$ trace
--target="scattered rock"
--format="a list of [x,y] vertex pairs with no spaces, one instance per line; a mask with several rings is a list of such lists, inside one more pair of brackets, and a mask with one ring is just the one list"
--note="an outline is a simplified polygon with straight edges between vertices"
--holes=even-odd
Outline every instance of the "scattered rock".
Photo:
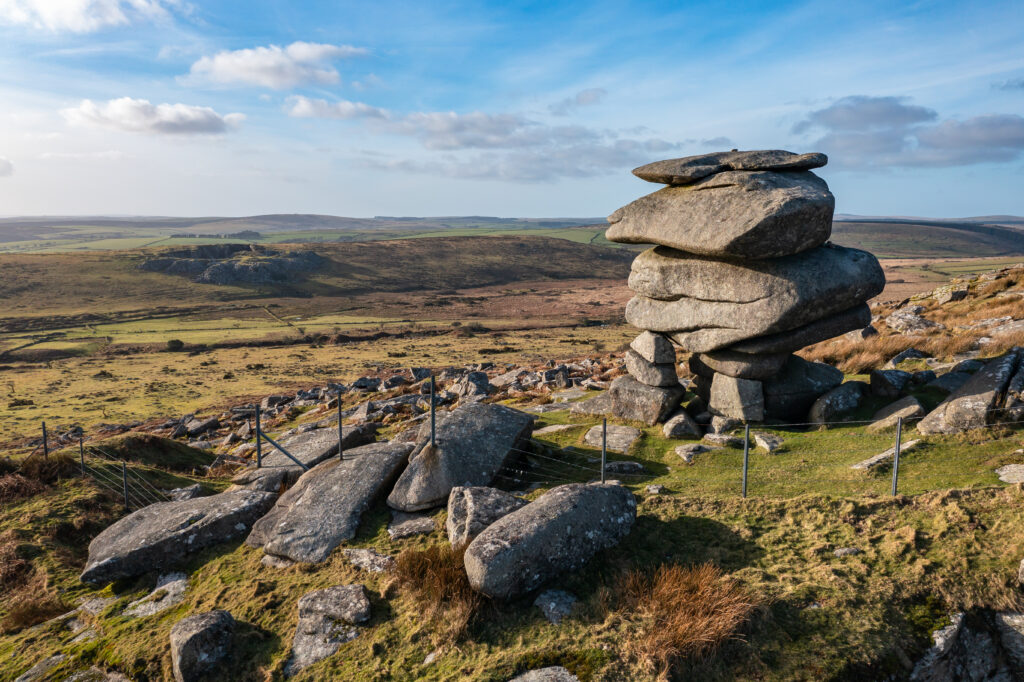
[[925,415],[925,409],[915,397],[907,396],[883,408],[874,414],[872,418],[873,422],[865,430],[870,433],[877,433],[896,428],[898,421],[902,418],[904,422]]
[[376,500],[383,495],[402,469],[413,446],[407,443],[375,443],[346,451],[343,460],[335,458],[320,464],[301,476],[294,486],[283,494],[271,511],[254,524],[245,544],[256,547],[262,546],[265,552],[297,561],[314,563],[324,561],[339,544],[355,536],[363,513]]
[[826,424],[836,421],[839,416],[851,412],[859,406],[867,386],[864,382],[856,381],[848,381],[826,392],[816,399],[809,410],[807,420],[813,424]]
[[309,592],[298,601],[298,621],[290,658],[284,669],[285,676],[291,677],[307,667],[335,653],[341,645],[356,638],[359,631],[353,626],[368,621],[370,617],[370,602],[362,585],[344,585]]
[[342,552],[349,561],[358,568],[371,572],[378,573],[389,571],[394,568],[395,564],[394,558],[380,553],[373,549],[363,549],[343,549]]
[[471,542],[465,553],[465,565],[468,578],[473,588],[493,598],[507,599],[530,592],[557,575],[579,569],[597,552],[617,544],[631,530],[636,514],[636,501],[629,489],[616,485],[570,484],[553,488],[533,502],[493,523]]
[[543,614],[548,621],[555,625],[559,625],[562,619],[569,616],[577,600],[573,595],[562,590],[548,589],[538,595],[533,605],[540,609]]
[[[613,424],[607,424],[607,450],[616,452],[627,453],[633,444],[642,434],[638,428]],[[584,442],[592,447],[600,448],[602,444],[603,432],[603,426],[599,424],[590,428],[584,436]]]
[[623,475],[648,475],[650,472],[639,462],[623,460],[607,461],[605,467],[605,472],[610,474]]
[[664,485],[658,484],[650,484],[645,487],[645,492],[649,494],[656,495],[665,493],[667,489]]
[[489,485],[498,472],[522,445],[522,441],[531,434],[533,420],[530,415],[502,405],[478,404],[463,405],[437,419],[435,447],[430,447],[429,438],[422,436],[411,456],[409,464],[395,485],[387,500],[390,507],[403,511],[418,511],[438,506],[447,502],[451,489],[458,485]]
[[716,447],[742,447],[743,443],[742,439],[726,434],[708,433],[703,436],[702,440],[703,442]]
[[852,547],[837,548],[833,553],[835,557],[840,558],[862,554],[862,550]]
[[939,376],[926,384],[926,388],[934,388],[949,393],[953,393],[964,385],[971,377],[971,373],[952,371]]
[[452,489],[447,508],[446,530],[451,545],[457,549],[467,545],[486,528],[499,519],[525,506],[527,501],[506,492],[493,488],[479,486],[475,487],[463,487],[459,486]]
[[148,595],[131,603],[125,608],[123,615],[130,617],[141,617],[153,615],[172,607],[182,602],[188,585],[188,578],[184,573],[177,572],[160,576],[153,591]]
[[229,655],[235,626],[235,620],[228,611],[216,610],[211,612],[189,616],[177,622],[170,630],[170,642],[173,674],[177,682],[195,682],[214,672]]
[[421,534],[429,534],[435,530],[435,522],[431,517],[421,514],[415,514],[392,510],[392,519],[387,528],[389,537],[393,540],[402,539]]
[[651,426],[661,421],[678,406],[685,392],[684,388],[678,383],[672,387],[662,388],[646,385],[629,376],[621,376],[614,380],[608,392],[611,397],[612,413],[621,419],[643,422]]
[[553,433],[557,433],[577,428],[581,425],[578,424],[554,424],[540,428],[533,431],[533,436],[541,435],[545,435]]
[[911,334],[924,332],[930,329],[944,329],[945,327],[939,323],[929,320],[914,312],[906,310],[897,310],[889,315],[885,320],[886,325],[895,331],[906,334]]
[[[857,463],[851,466],[852,469],[861,470],[869,470],[887,462],[893,458],[895,454],[895,446],[879,454]],[[923,441],[916,439],[901,444],[901,455],[915,447]]]
[[962,386],[951,394],[918,424],[918,431],[925,435],[939,433],[955,433],[987,426],[996,416],[993,411],[1017,368],[1019,353],[1015,349],[1002,356],[990,360]]
[[552,666],[544,668],[528,671],[508,681],[510,682],[579,682],[579,678],[562,666]]
[[693,437],[700,438],[703,432],[701,428],[697,423],[684,409],[680,408],[667,419],[663,427],[663,433],[666,438],[674,439],[689,438]]
[[892,369],[888,370],[873,370],[870,374],[870,391],[873,396],[891,399],[895,399],[899,397],[911,378],[911,373],[899,370]]
[[48,673],[62,663],[66,658],[66,654],[56,654],[37,663],[30,668],[16,679],[15,682],[41,682],[48,679]]
[[674,449],[675,454],[682,458],[686,464],[691,464],[695,456],[698,454],[709,451],[707,446],[699,444],[689,444],[678,446]]
[[231,541],[246,534],[253,523],[270,509],[277,495],[261,491],[239,490],[177,502],[156,503],[143,508],[119,520],[98,535],[89,545],[88,559],[80,580],[85,582],[99,584],[165,569],[183,562],[194,553],[213,545]]
[[762,449],[771,454],[781,449],[784,444],[784,439],[778,435],[764,432],[757,431],[751,433],[752,438],[758,448]]
[[1007,483],[1024,483],[1024,464],[1008,464],[996,469],[995,472],[1001,481]]

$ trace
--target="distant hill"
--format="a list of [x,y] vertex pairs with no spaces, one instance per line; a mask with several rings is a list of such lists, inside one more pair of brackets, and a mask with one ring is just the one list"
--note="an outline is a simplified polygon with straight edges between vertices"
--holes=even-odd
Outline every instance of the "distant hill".
[[836,220],[833,225],[833,241],[842,245],[865,249],[883,258],[965,257],[1024,256],[1024,231],[1012,227],[966,222],[928,221],[909,219],[877,219],[865,218],[856,221],[848,220]]

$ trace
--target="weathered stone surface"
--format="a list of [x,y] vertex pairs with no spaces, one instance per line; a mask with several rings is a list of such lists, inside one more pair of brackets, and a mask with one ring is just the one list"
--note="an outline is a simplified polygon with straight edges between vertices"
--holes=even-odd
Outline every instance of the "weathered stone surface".
[[402,469],[413,446],[408,443],[374,443],[345,451],[344,461],[336,458],[323,462],[301,476],[294,486],[283,494],[268,514],[255,523],[246,541],[251,546],[262,547],[266,553],[302,562],[323,562],[339,544],[355,536],[362,515],[373,502],[384,494]]
[[751,354],[768,353],[791,353],[813,344],[839,336],[852,329],[862,328],[871,321],[870,307],[865,303],[828,317],[823,318],[789,331],[754,338],[734,344],[729,349],[734,351]]
[[951,394],[918,424],[918,431],[923,434],[946,433],[955,433],[984,427],[996,419],[996,414],[992,411],[997,405],[997,400],[1006,388],[1018,365],[1019,354],[1016,349],[1001,356],[988,361],[983,369],[976,373],[958,389]]
[[[292,485],[304,472],[302,468],[294,463],[291,459],[265,442],[262,446],[263,457],[261,467],[247,470],[232,479],[234,486],[277,493],[284,486]],[[337,454],[338,450],[338,440],[336,427],[319,429],[281,439],[280,444],[293,456],[310,468]],[[373,440],[376,427],[364,425],[342,427],[342,435],[345,451]]]
[[[613,424],[607,424],[607,450],[616,452],[627,453],[635,441],[640,438],[641,432],[638,428]],[[590,428],[584,436],[584,442],[592,447],[600,448],[602,444],[603,432],[603,425],[598,424]]]
[[754,355],[727,350],[722,350],[709,353],[691,355],[688,362],[690,370],[695,374],[703,376],[712,377],[715,373],[737,378],[759,380],[770,378],[779,372],[789,357],[788,353]]
[[633,169],[633,175],[650,182],[671,185],[687,185],[706,177],[725,171],[792,171],[809,170],[827,165],[827,155],[820,153],[795,154],[784,150],[752,150],[719,152],[655,162]]
[[642,252],[633,262],[628,286],[638,294],[626,306],[626,320],[636,327],[670,334],[673,340],[692,352],[714,351],[747,339],[792,330],[814,321],[842,312],[880,293],[886,281],[877,259],[868,252],[829,245],[784,258],[750,262],[722,261],[659,247]]
[[486,528],[502,517],[519,509],[526,505],[527,501],[501,490],[484,486],[466,487],[459,486],[452,489],[449,499],[447,512],[446,529],[449,540],[453,547],[460,548],[467,545]]
[[884,364],[883,369],[889,370],[896,369],[899,364],[904,361],[924,358],[929,357],[926,353],[914,348],[909,348],[900,352]]
[[848,332],[843,337],[854,342],[859,342],[878,335],[879,333],[875,327],[871,325],[867,325],[866,327]]
[[849,556],[854,556],[864,553],[859,548],[849,547],[844,547],[842,548],[838,548],[834,550],[833,555],[838,558],[843,558]]
[[359,631],[353,626],[370,620],[370,602],[362,585],[342,585],[306,593],[298,602],[298,619],[291,657],[285,666],[284,672],[289,678],[303,669],[335,653],[341,645],[356,638]]
[[625,363],[628,373],[642,383],[652,386],[661,387],[669,387],[679,383],[674,363],[656,364],[647,361],[638,353],[631,349],[626,352]]
[[706,446],[701,444],[689,444],[678,446],[674,449],[675,454],[679,456],[687,464],[691,463],[696,455],[706,452],[710,449]]
[[465,405],[438,417],[436,428],[436,447],[430,448],[429,439],[421,439],[411,457],[409,465],[402,474],[388,498],[388,506],[403,511],[417,511],[445,504],[454,486],[489,485],[497,473],[532,430],[533,418],[528,414],[502,405],[477,403]]
[[409,513],[392,510],[392,519],[388,526],[388,535],[393,540],[402,539],[422,534],[429,534],[435,530],[436,525],[433,519],[426,515]]
[[48,673],[62,663],[67,656],[64,654],[55,654],[35,664],[16,679],[15,682],[38,682],[48,679]]
[[[62,682],[132,682],[129,678],[116,671],[108,671],[95,667],[91,667],[85,670],[77,672],[66,678]],[[75,639],[74,642],[83,641]]]
[[228,611],[216,610],[206,613],[193,615],[176,622],[170,632],[170,643],[173,674],[177,682],[194,682],[214,672],[229,655],[235,626],[235,620]]
[[342,549],[342,552],[345,557],[354,565],[362,570],[379,573],[388,571],[395,567],[395,562],[394,558],[380,553],[373,549],[358,548]]
[[630,376],[623,376],[615,379],[608,392],[611,399],[613,415],[622,419],[637,421],[652,425],[662,420],[678,406],[685,392],[681,385],[663,388],[655,387],[640,383]]
[[730,417],[725,417],[718,415],[714,415],[711,420],[708,426],[708,433],[717,434],[726,434],[743,425],[743,420]]
[[929,329],[942,329],[945,327],[939,323],[926,319],[917,313],[906,310],[897,310],[889,315],[885,320],[886,325],[895,331],[906,334],[911,334],[923,332]]
[[534,436],[542,436],[574,429],[579,427],[581,425],[575,424],[553,424],[532,431]]
[[503,517],[488,527],[471,542],[465,553],[465,565],[468,578],[473,588],[491,597],[506,599],[530,592],[557,575],[579,569],[597,552],[616,544],[631,530],[636,514],[636,502],[629,489],[616,485],[569,484],[554,488],[524,507]]
[[796,356],[791,356],[779,375],[763,384],[766,417],[784,420],[804,419],[813,403],[818,397],[843,383],[843,372],[826,364],[808,362]]
[[230,541],[245,535],[252,524],[272,506],[277,496],[261,491],[241,490],[176,502],[157,503],[143,508],[119,520],[102,532],[90,543],[87,563],[81,577],[81,581],[98,584],[164,569],[177,565],[196,552],[213,545]]
[[814,401],[808,413],[807,421],[814,424],[824,424],[835,421],[842,415],[852,411],[859,406],[867,386],[863,382],[851,381],[842,384],[824,393]]
[[1024,464],[1008,464],[996,469],[995,472],[1001,481],[1008,483],[1024,483]]
[[965,613],[954,614],[951,618],[952,624],[932,633],[934,646],[926,652],[913,668],[910,675],[911,682],[944,682],[951,680],[1006,682],[1024,679],[1024,615],[1017,613],[973,609]]
[[544,668],[528,671],[509,680],[509,682],[579,682],[579,678],[574,675],[568,670],[561,666],[552,666]]
[[1024,363],[1020,363],[1021,365],[1014,374],[1007,386],[1003,403],[1004,408],[1003,417],[1004,421],[1018,422],[1024,420]]
[[771,454],[781,449],[784,444],[784,439],[779,435],[759,431],[751,432],[752,438],[756,447],[761,449]]
[[650,332],[645,330],[631,342],[630,348],[641,356],[647,362],[656,364],[675,363],[676,357],[674,348],[670,341],[663,335]]
[[910,373],[900,370],[891,369],[887,370],[874,370],[869,374],[870,384],[870,391],[873,396],[893,399],[898,398],[910,380],[912,375]]
[[906,396],[877,411],[872,418],[873,422],[865,430],[870,433],[876,433],[896,428],[899,419],[903,418],[904,422],[925,415],[925,409],[914,396]]
[[761,381],[736,378],[716,373],[712,382],[709,404],[709,410],[713,415],[748,421],[763,421],[765,410],[764,396]]
[[[851,466],[852,469],[861,470],[869,470],[886,463],[894,458],[895,452],[895,445],[894,447]],[[902,454],[912,449],[922,442],[920,439],[916,439],[901,443],[900,450]]]
[[177,605],[183,601],[188,585],[188,578],[184,573],[176,572],[159,576],[154,590],[146,596],[129,604],[124,610],[123,615],[129,617],[143,617],[153,615]]
[[534,606],[540,609],[543,614],[548,621],[555,625],[560,624],[561,620],[571,614],[572,609],[577,600],[572,594],[562,590],[549,589],[542,592],[534,602]]
[[933,298],[941,305],[962,300],[966,298],[969,292],[968,288],[962,286],[958,287],[950,287],[948,286],[937,289],[933,292]]
[[926,387],[939,389],[948,393],[952,393],[960,388],[971,378],[971,374],[966,372],[952,371],[939,376],[930,382],[926,383]]
[[703,433],[702,429],[690,415],[684,409],[680,408],[667,419],[663,427],[663,433],[666,438],[674,439],[685,438],[700,438]]
[[834,199],[825,182],[810,172],[726,171],[685,186],[671,186],[640,198],[614,212],[608,219],[611,224],[605,235],[609,241],[625,243],[653,243],[692,253],[718,257],[755,259],[776,258],[801,252],[824,243],[830,236]]
[[737,447],[742,446],[743,442],[740,438],[723,433],[708,433],[703,436],[702,441],[707,444],[716,447]]

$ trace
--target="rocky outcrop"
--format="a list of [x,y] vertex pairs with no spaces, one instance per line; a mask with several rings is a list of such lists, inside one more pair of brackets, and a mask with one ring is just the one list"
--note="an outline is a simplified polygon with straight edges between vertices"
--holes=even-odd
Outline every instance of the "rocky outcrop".
[[612,414],[622,419],[641,422],[651,425],[663,420],[669,414],[676,410],[686,390],[678,383],[669,387],[655,387],[644,383],[631,376],[620,376],[613,381],[609,390]]
[[371,606],[363,585],[342,585],[306,593],[298,602],[298,619],[290,658],[284,668],[285,676],[291,677],[307,667],[335,653],[343,644],[356,638],[359,632],[357,626],[369,620]]
[[907,396],[894,402],[878,411],[873,415],[871,424],[867,426],[866,431],[870,433],[877,433],[896,428],[900,418],[905,422],[925,415],[925,409],[915,397]]
[[274,503],[276,495],[260,491],[241,490],[176,502],[157,503],[143,508],[119,520],[102,532],[90,543],[87,562],[81,576],[81,581],[98,584],[140,575],[178,565],[200,550],[244,536],[255,521],[264,515]]
[[976,373],[959,388],[951,394],[931,412],[922,419],[917,428],[921,434],[955,433],[984,427],[998,419],[996,409],[1004,398],[1005,391],[1018,366],[1021,352],[1018,348],[989,361]]
[[461,406],[446,414],[437,415],[435,446],[430,445],[429,438],[420,440],[416,445],[407,468],[402,474],[388,498],[388,505],[401,511],[417,511],[445,504],[454,486],[488,486],[505,463],[517,454],[513,452],[532,431],[533,419],[530,415],[502,405],[475,403]]
[[659,244],[634,259],[628,285],[636,295],[626,304],[626,321],[643,331],[626,354],[625,366],[635,384],[653,389],[632,392],[643,399],[644,415],[626,408],[613,411],[616,416],[652,423],[667,416],[664,411],[652,418],[661,397],[654,391],[674,388],[674,368],[668,365],[668,353],[655,359],[654,344],[665,338],[692,353],[688,367],[698,377],[694,388],[714,416],[748,421],[803,418],[814,400],[840,383],[817,365],[807,365],[790,354],[805,346],[868,326],[872,318],[865,302],[881,292],[886,279],[874,255],[828,243],[834,200],[825,183],[807,169],[825,164],[824,154],[797,155],[777,149],[748,152],[726,152],[658,162],[633,171],[643,178],[671,185],[612,213],[606,236],[610,241]]
[[613,546],[629,533],[636,517],[636,503],[631,491],[619,485],[569,484],[554,488],[524,507],[503,517],[487,528],[471,542],[465,553],[465,565],[468,578],[473,588],[491,597],[506,599],[530,592],[557,575],[580,568],[598,551]]
[[506,492],[493,488],[480,486],[472,487],[459,487],[452,488],[447,508],[446,531],[451,545],[458,549],[466,546],[485,529],[499,519],[525,506],[527,501]]
[[177,682],[194,682],[210,675],[229,657],[235,625],[235,620],[228,611],[216,610],[207,613],[192,615],[177,622],[170,630],[170,644],[174,677]]
[[195,282],[224,285],[249,284],[269,284],[293,281],[318,269],[326,263],[326,259],[311,251],[294,251],[281,254],[259,247],[251,247],[239,244],[208,247],[202,247],[189,251],[167,252],[162,257],[145,260],[139,267],[143,271],[190,276]]
[[851,381],[842,384],[826,392],[816,399],[809,410],[807,419],[810,424],[825,424],[836,421],[839,417],[854,410],[860,405],[866,387],[863,382]]
[[302,475],[291,489],[283,494],[268,514],[254,524],[246,541],[249,545],[263,548],[266,553],[296,561],[313,563],[324,561],[337,546],[356,535],[362,515],[373,502],[383,496],[404,466],[413,447],[410,443],[374,443],[346,451],[342,460],[335,458],[320,464]]
[[1024,679],[1024,614],[1013,612],[995,612],[988,610],[977,609],[964,613],[953,614],[951,624],[931,633],[934,644],[914,666],[910,676],[911,682],[945,682],[949,680],[990,680],[998,682]]

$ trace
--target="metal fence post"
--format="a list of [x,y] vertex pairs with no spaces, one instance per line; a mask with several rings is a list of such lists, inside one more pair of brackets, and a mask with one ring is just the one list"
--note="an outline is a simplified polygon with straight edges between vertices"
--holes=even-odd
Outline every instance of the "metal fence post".
[[42,423],[43,451],[44,458],[48,456],[49,452],[48,441],[48,434],[46,424],[44,420]]
[[749,424],[746,424],[745,427],[742,478],[742,497],[747,498],[748,465],[749,461]]
[[436,384],[434,376],[431,374],[430,381],[430,444],[432,448],[435,447],[436,430],[435,411],[435,400]]
[[605,477],[607,445],[607,418],[603,418],[602,425],[602,443],[601,466],[601,483],[605,484]]
[[262,464],[262,444],[261,421],[261,414],[260,407],[258,404],[255,409],[255,426],[256,442],[257,464],[257,468],[261,468]]
[[900,416],[897,421],[896,440],[894,448],[894,456],[891,495],[896,496],[897,492],[899,469],[899,462],[901,442],[902,423],[903,419]]
[[84,448],[83,435],[80,435],[79,439],[80,459],[80,464],[82,476],[85,477],[86,473],[85,467]]
[[129,499],[128,495],[127,472],[126,462],[122,460],[122,481],[125,506],[126,511],[130,511]]
[[343,431],[342,424],[342,403],[341,399],[342,393],[340,389],[337,392],[337,399],[338,403],[337,407],[338,427],[339,449],[339,461],[344,461]]

